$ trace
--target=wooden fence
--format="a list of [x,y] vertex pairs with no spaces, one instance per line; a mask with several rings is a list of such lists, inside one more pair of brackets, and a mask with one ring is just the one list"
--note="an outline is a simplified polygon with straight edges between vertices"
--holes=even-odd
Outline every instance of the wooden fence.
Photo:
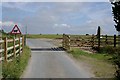
[[20,56],[21,52],[23,51],[24,43],[24,36],[20,37],[11,39],[9,39],[6,37],[2,40],[0,40],[0,44],[2,44],[2,48],[0,50],[0,55],[1,53],[0,60],[1,61],[7,62],[12,61],[12,59],[17,57]]
[[64,49],[69,50],[71,45],[70,44],[70,40],[71,42],[70,37],[71,36],[63,34],[63,40],[62,44]]
[[119,40],[118,36],[114,35],[115,36],[102,35],[98,37],[99,36],[93,35],[80,35],[82,36],[76,35],[77,36],[73,35],[69,35],[63,34],[63,48],[67,49],[65,50],[70,50],[70,47],[98,47],[98,48],[106,46],[111,46],[115,47],[118,46],[120,40]]

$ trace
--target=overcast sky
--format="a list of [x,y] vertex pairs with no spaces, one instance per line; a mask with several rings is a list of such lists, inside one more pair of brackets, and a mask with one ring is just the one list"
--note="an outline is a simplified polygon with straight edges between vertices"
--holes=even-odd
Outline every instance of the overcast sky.
[[8,32],[10,32],[16,23],[24,34],[25,30],[26,25],[27,27],[27,32],[30,34],[54,34],[58,33],[61,34],[65,33],[70,34],[96,34],[97,27],[100,26],[101,26],[102,30],[102,34],[115,34],[117,33],[114,27],[111,5],[109,2],[2,2],[2,5],[0,2],[0,9],[2,9],[2,11],[0,14],[0,25],[2,22],[2,29],[3,29]]

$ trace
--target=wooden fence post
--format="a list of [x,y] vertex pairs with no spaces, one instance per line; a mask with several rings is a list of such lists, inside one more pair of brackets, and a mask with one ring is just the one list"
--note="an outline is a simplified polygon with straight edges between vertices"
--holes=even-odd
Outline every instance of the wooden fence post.
[[70,36],[68,34],[68,52],[70,49],[70,43],[71,39],[70,41]]
[[114,47],[116,47],[116,35],[114,35]]
[[92,42],[91,40],[92,44],[91,46],[94,47],[94,33],[92,36]]
[[5,37],[4,42],[4,59],[7,64],[7,45],[8,47],[7,37]]
[[67,39],[65,34],[64,36],[65,41],[64,45],[65,49],[68,47],[66,46],[67,44]]
[[22,51],[23,53],[24,43],[24,36],[22,36]]
[[106,34],[105,36],[106,40],[105,38],[105,44],[108,44],[108,39]]
[[63,36],[62,47],[65,48],[65,34],[63,34]]
[[100,35],[98,38],[98,49],[100,49]]
[[63,46],[66,50],[70,50],[70,36],[64,34],[63,45]]
[[67,49],[67,35],[65,35],[65,49]]
[[27,34],[25,34],[24,39],[24,46],[26,46],[26,42]]
[[18,40],[19,43],[18,42],[19,46],[19,55],[21,54],[20,51],[21,53],[20,47],[21,49],[21,45],[20,44],[21,44],[20,39],[20,35],[19,38],[19,42]]
[[14,58],[16,58],[16,53],[15,42],[15,36],[13,39],[13,48]]
[[98,39],[98,52],[100,49],[100,39],[101,29],[99,25],[98,28],[98,35],[97,33]]

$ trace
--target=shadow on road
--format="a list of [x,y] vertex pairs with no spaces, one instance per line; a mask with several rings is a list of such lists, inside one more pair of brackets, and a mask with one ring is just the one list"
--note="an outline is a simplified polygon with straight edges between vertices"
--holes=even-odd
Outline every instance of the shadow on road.
[[54,48],[31,48],[31,51],[66,51],[61,47],[56,47]]

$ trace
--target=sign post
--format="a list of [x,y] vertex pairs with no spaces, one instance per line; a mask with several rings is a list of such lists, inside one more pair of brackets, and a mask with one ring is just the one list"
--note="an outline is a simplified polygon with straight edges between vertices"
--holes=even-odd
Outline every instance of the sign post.
[[18,25],[15,25],[10,33],[10,34],[14,34],[16,38],[16,34],[21,34],[21,32],[19,28],[18,29]]

